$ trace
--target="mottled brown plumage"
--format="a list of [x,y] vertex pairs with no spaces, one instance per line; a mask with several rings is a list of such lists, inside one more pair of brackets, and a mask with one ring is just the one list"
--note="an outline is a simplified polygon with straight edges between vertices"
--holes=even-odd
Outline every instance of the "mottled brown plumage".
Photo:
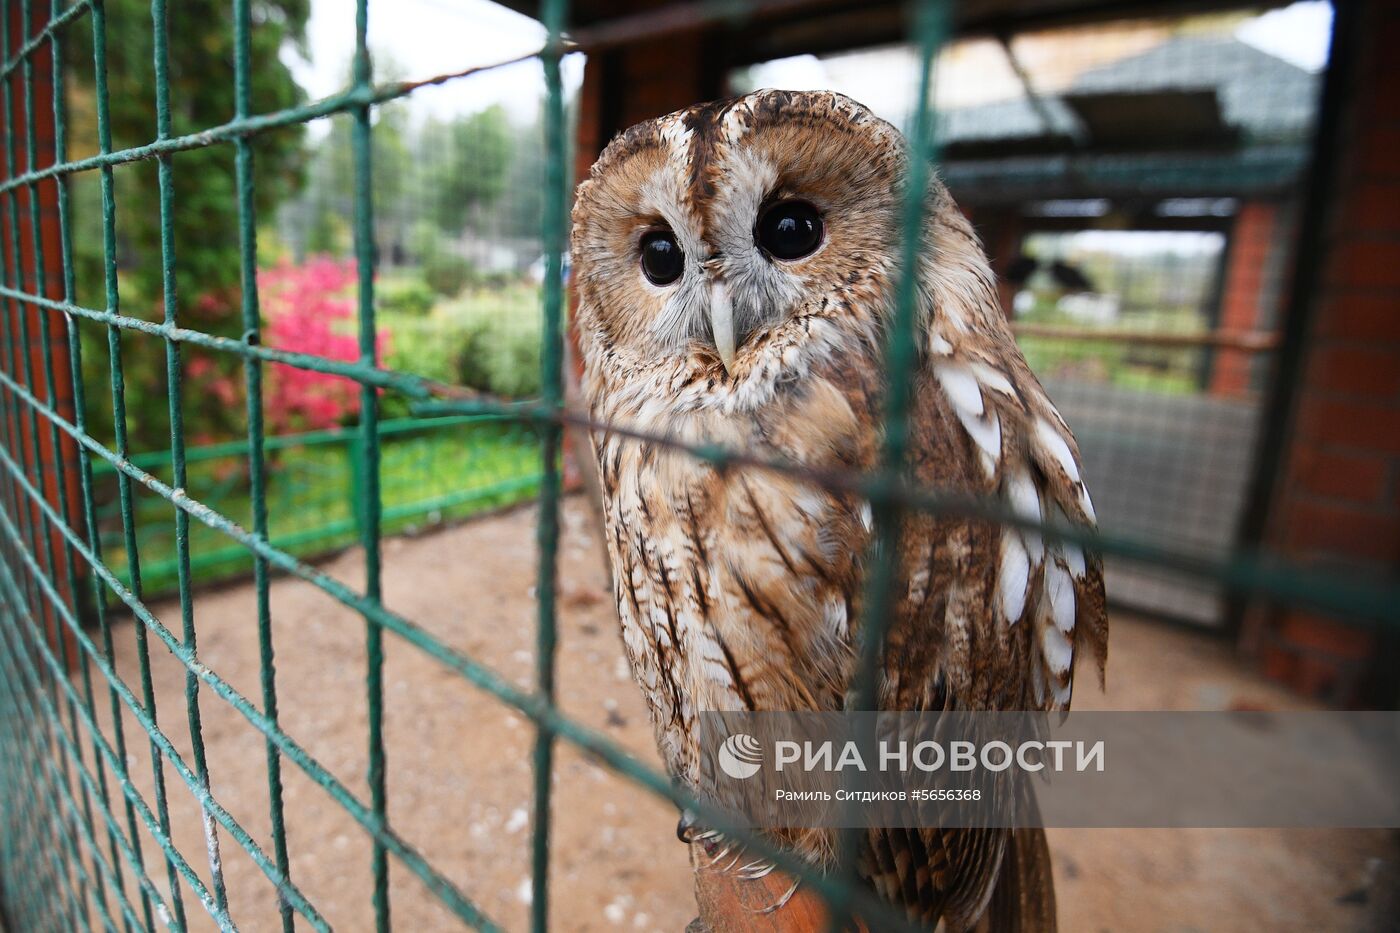
[[[837,94],[764,91],[638,124],[611,143],[577,193],[572,246],[586,394],[595,419],[697,443],[713,443],[823,469],[862,470],[876,466],[883,387],[881,352],[897,271],[898,216],[908,151],[898,132],[862,106]],[[699,765],[695,716],[701,710],[840,710],[849,690],[870,521],[866,503],[774,472],[724,471],[668,449],[601,432],[594,439],[604,494],[605,521],[626,653],[650,708],[662,757],[677,778],[695,784]],[[882,709],[1054,709],[1069,706],[1074,660],[1083,648],[1102,672],[1107,637],[1100,562],[1072,546],[1049,545],[1035,534],[953,516],[917,515],[907,521],[898,558],[900,589],[878,689]],[[928,216],[919,271],[920,352],[911,440],[912,471],[921,485],[998,499],[1027,517],[1094,523],[1073,437],[1021,356],[998,308],[994,280],[976,237],[939,181],[927,189]],[[1053,901],[1043,832],[936,829],[873,831],[861,865],[872,887],[916,916],[962,930],[987,920],[988,906],[1023,930],[1053,927]],[[776,259],[755,242],[756,224],[770,204],[808,202],[819,212],[825,233],[814,253],[792,260]],[[648,231],[672,231],[686,261],[678,281],[656,286],[643,273],[638,253]],[[827,836],[813,832],[794,841],[814,861],[830,858]]]

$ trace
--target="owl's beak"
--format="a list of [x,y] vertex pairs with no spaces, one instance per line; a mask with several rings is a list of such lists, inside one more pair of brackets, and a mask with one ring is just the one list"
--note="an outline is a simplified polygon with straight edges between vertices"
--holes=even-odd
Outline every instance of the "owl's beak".
[[734,329],[732,304],[725,283],[717,280],[711,283],[711,293],[710,308],[712,331],[716,348],[727,373],[732,371],[736,347]]

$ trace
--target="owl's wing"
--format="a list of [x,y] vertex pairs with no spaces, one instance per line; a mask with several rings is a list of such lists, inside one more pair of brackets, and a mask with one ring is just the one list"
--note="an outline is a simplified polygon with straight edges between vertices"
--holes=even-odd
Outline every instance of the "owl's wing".
[[[944,194],[934,223],[922,280],[928,339],[926,372],[916,391],[912,446],[916,476],[921,483],[992,500],[1023,519],[1093,529],[1096,515],[1083,479],[1076,440],[1018,349],[1000,308],[993,277],[968,222]],[[1050,540],[1036,530],[936,518],[911,523],[904,550],[913,562],[911,581],[917,591],[922,570],[930,575],[957,569],[943,587],[942,604],[909,605],[898,625],[911,639],[941,632],[940,670],[948,692],[966,708],[1066,710],[1070,704],[1074,666],[1085,648],[1102,678],[1108,640],[1101,559],[1074,543]]]
[[[886,645],[884,708],[1068,709],[1075,663],[1086,647],[1102,679],[1108,634],[1100,558],[1072,543],[1051,541],[1036,531],[947,516],[925,515],[907,521],[901,550],[909,586]],[[1093,527],[1095,519],[1073,436],[1017,348],[1000,309],[993,278],[969,224],[945,196],[939,195],[921,282],[927,318],[927,366],[916,386],[910,449],[916,478],[923,485],[995,500],[1025,519]],[[997,930],[1054,930],[1056,922],[1048,852],[1042,830],[929,828],[872,830],[863,868],[876,889],[923,921],[942,919],[951,931],[985,926]],[[1007,806],[1035,807],[1012,783],[1002,784]]]

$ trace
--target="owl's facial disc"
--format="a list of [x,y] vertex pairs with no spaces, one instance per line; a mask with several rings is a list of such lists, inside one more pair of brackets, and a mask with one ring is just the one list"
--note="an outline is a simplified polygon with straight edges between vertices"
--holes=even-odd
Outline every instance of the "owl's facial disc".
[[668,369],[685,374],[675,385],[704,386],[704,393],[728,394],[769,382],[790,385],[843,339],[871,339],[881,320],[897,231],[899,186],[905,149],[897,131],[848,99],[830,93],[766,91],[738,99],[697,106],[633,127],[609,145],[580,189],[574,212],[573,251],[581,336],[587,335],[595,366]]
[[[650,284],[661,289],[678,283],[685,271],[686,256],[674,233],[668,229],[650,231],[642,236],[639,248],[642,273]],[[732,373],[736,346],[733,308],[728,289],[723,280],[709,271],[698,287],[708,300],[705,304],[709,314],[710,328],[716,350],[727,373]]]

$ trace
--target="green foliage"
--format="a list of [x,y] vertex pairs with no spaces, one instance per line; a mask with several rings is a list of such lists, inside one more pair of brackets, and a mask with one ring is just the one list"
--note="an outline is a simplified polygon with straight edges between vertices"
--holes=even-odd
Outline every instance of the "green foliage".
[[467,286],[477,280],[476,269],[467,259],[441,250],[425,258],[423,269],[423,277],[429,288],[437,294],[446,297],[454,297],[461,293]]
[[[233,145],[217,145],[180,152],[172,157],[174,263],[182,324],[216,335],[236,337],[240,332],[238,224]],[[233,32],[230,5],[224,0],[183,0],[168,7],[171,132],[178,137],[227,122],[234,117]],[[117,149],[150,144],[157,136],[152,21],[148,0],[106,0],[108,97],[112,144]],[[122,313],[158,320],[163,293],[157,164],[148,160],[114,169],[118,271]],[[296,106],[305,97],[278,54],[285,44],[302,42],[310,0],[254,0],[251,42],[251,96],[254,113]],[[132,447],[154,449],[170,444],[162,342],[128,339],[123,348]],[[97,171],[71,176],[74,260],[79,302],[105,309],[101,196]],[[91,30],[73,25],[65,57],[68,80],[69,158],[83,158],[98,152]],[[299,184],[302,130],[298,127],[256,137],[256,208],[264,216]],[[239,407],[216,404],[187,384],[185,418],[190,436],[233,433]],[[107,369],[106,333],[102,328],[83,328],[85,367]],[[111,432],[110,393],[90,392],[89,419],[96,430]],[[237,359],[218,359],[219,379],[238,371]]]
[[[547,187],[545,183],[544,162],[545,145],[542,122],[537,120],[519,130],[514,141],[514,148],[506,180],[506,189],[509,194],[498,201],[495,208],[501,234],[516,237],[539,237],[545,207]],[[572,133],[565,144],[572,145]],[[567,155],[565,165],[572,159]]]
[[510,288],[471,294],[442,308],[444,317],[468,336],[461,367],[461,382],[466,385],[504,397],[523,397],[535,395],[540,391],[540,352],[542,336],[541,298],[538,289],[533,286],[518,285]]
[[[239,276],[233,146],[221,145],[184,151],[172,158],[178,286],[188,296],[236,288]],[[230,5],[224,0],[183,0],[168,7],[171,132],[179,137],[231,120],[234,113],[233,36]],[[147,144],[156,138],[152,20],[148,0],[106,0],[109,111],[113,146],[122,148]],[[157,178],[154,163],[115,170],[121,264],[129,272],[136,299],[158,301],[162,292]],[[285,43],[303,41],[310,0],[254,0],[251,40],[251,98],[254,113],[296,106],[305,96],[278,55]],[[258,174],[255,199],[259,211],[268,211],[297,185],[300,166],[301,132],[300,128],[257,137]],[[72,28],[73,44],[66,58],[72,95],[84,99],[71,108],[70,157],[81,157],[97,151],[91,32]],[[88,275],[100,283],[101,256],[100,213],[83,210],[84,233],[73,238]],[[74,184],[97,185],[96,173],[83,173]]]
[[[378,107],[372,137],[371,183],[374,195],[376,245],[382,262],[389,267],[429,263],[441,250],[444,236],[455,238],[482,219],[507,190],[513,193],[503,206],[510,222],[503,224],[508,235],[537,235],[543,195],[536,128],[516,129],[499,106],[449,121],[432,120],[415,131],[406,104],[397,100]],[[349,119],[333,118],[329,132],[311,147],[305,190],[286,217],[291,243],[297,258],[315,254],[344,255],[351,247],[351,233],[347,225],[354,182]],[[443,271],[444,294],[455,294],[471,280]],[[392,80],[400,70],[392,63],[378,65],[377,79]],[[516,152],[529,151],[537,157],[522,164]]]
[[[352,142],[353,121],[343,114],[329,120],[329,133],[308,148],[305,186],[295,204],[294,225],[299,231],[291,244],[298,260],[314,255],[345,256],[353,249],[353,233],[350,223],[355,176]],[[408,247],[410,215],[403,210],[413,155],[408,134],[408,109],[404,101],[393,101],[376,108],[371,143],[371,184],[375,205],[376,240],[382,258],[391,263],[400,263]]]
[[410,317],[426,316],[431,310],[438,298],[431,288],[416,276],[404,276],[379,278],[376,287],[376,297],[378,310],[381,314],[400,315]]
[[448,123],[430,121],[423,129],[419,142],[419,150],[427,167],[426,185],[431,192],[435,219],[444,231],[456,234],[464,230],[473,209],[492,205],[505,189],[507,173],[512,161],[513,133],[504,109],[497,104],[484,110]]
[[441,303],[427,316],[388,312],[380,315],[381,326],[391,334],[387,366],[445,382],[464,385],[505,397],[527,397],[539,392],[541,323],[540,294],[535,286],[518,285],[493,289],[473,289],[454,300]]
[[[528,499],[536,494],[541,457],[534,433],[527,426],[486,419],[445,418],[382,423],[381,488],[386,534],[462,518]],[[323,554],[358,541],[354,520],[356,489],[354,480],[355,432],[338,431],[282,436],[270,442],[267,495],[271,542],[301,557]],[[245,443],[191,449],[186,488],[193,497],[240,523],[251,523],[252,508],[246,465]],[[178,564],[169,504],[156,496],[137,496],[135,522],[146,594],[170,592],[177,584]],[[253,572],[250,553],[223,533],[194,521],[189,526],[193,577],[198,583],[237,577]],[[98,517],[106,559],[114,572],[125,579],[127,572],[114,470],[103,461],[97,461],[95,483],[102,504]],[[138,461],[165,482],[171,482],[168,452],[158,452]]]
[[[440,317],[425,318],[415,315],[380,313],[381,326],[391,334],[390,349],[383,363],[387,368],[408,371],[432,380],[452,384],[459,383],[466,340],[465,334],[448,331]],[[382,400],[386,416],[403,417],[410,413],[408,403],[395,394],[389,392]]]

